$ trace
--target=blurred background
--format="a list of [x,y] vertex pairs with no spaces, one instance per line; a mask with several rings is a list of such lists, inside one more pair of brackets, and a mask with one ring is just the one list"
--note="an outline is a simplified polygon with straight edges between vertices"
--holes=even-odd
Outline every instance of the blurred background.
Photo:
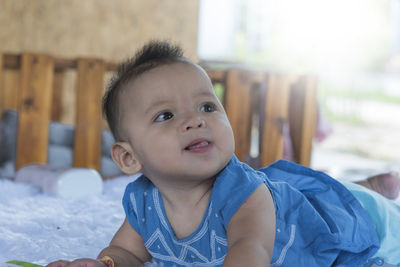
[[[372,172],[376,169],[398,169],[400,165],[400,0],[167,0],[84,0],[0,0],[0,52],[19,53],[24,51],[48,53],[64,57],[100,57],[110,61],[121,61],[150,39],[169,39],[182,45],[187,56],[196,61],[245,66],[266,71],[301,74],[316,74],[318,78],[318,96],[321,110],[326,119],[326,137],[322,142],[315,141],[313,154],[312,167],[329,170],[342,175],[353,172]],[[75,115],[70,107],[75,100],[70,95],[64,95],[62,122],[71,122]]]
[[316,73],[319,79],[318,88],[318,96],[321,108],[329,122],[332,131],[322,143],[314,142],[313,160],[312,165],[317,168],[328,169],[333,172],[339,172],[346,168],[347,172],[368,172],[375,168],[398,168],[400,162],[400,0],[339,0],[335,1],[317,0],[276,0],[223,0],[219,1],[203,0],[200,3],[198,55],[201,59],[206,60],[240,62],[272,71],[296,73]]

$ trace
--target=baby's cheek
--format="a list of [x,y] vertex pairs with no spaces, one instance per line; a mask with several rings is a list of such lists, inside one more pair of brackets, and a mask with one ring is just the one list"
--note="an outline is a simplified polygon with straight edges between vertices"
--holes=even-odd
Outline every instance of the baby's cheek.
[[221,136],[221,141],[223,144],[223,149],[229,158],[233,155],[235,149],[235,145],[233,133],[231,128],[230,126],[226,128],[224,132]]

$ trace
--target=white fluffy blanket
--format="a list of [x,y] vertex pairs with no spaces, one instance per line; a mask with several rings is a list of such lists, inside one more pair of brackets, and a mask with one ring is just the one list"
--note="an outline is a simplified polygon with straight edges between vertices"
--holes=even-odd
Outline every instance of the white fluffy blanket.
[[104,182],[104,194],[95,196],[89,196],[79,199],[64,199],[40,193],[38,189],[31,185],[19,183],[4,179],[0,179],[0,264],[10,260],[18,260],[31,262],[44,265],[56,259],[65,259],[70,260],[82,257],[88,257],[95,258],[102,249],[107,246],[114,234],[121,225],[125,217],[121,201],[125,187],[135,177],[121,177]]

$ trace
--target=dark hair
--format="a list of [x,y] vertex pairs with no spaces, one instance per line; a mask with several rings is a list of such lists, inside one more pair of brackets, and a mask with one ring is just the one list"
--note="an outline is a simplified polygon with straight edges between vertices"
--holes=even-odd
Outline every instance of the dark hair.
[[111,79],[106,89],[105,95],[103,96],[102,107],[103,113],[106,119],[110,129],[116,141],[122,141],[119,123],[119,107],[118,103],[119,101],[118,97],[123,87],[129,82],[135,79],[145,72],[155,68],[161,65],[170,64],[176,62],[181,62],[187,60],[183,55],[182,49],[177,45],[173,45],[164,41],[151,41],[145,45],[131,58],[122,63],[118,68],[117,72]]

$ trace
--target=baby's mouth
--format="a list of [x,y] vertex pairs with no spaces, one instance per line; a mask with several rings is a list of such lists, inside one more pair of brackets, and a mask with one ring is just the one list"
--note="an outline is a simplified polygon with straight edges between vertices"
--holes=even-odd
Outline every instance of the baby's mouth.
[[210,144],[210,142],[206,140],[202,139],[203,140],[196,140],[192,142],[186,147],[185,146],[184,150],[191,151],[201,150],[209,146]]

